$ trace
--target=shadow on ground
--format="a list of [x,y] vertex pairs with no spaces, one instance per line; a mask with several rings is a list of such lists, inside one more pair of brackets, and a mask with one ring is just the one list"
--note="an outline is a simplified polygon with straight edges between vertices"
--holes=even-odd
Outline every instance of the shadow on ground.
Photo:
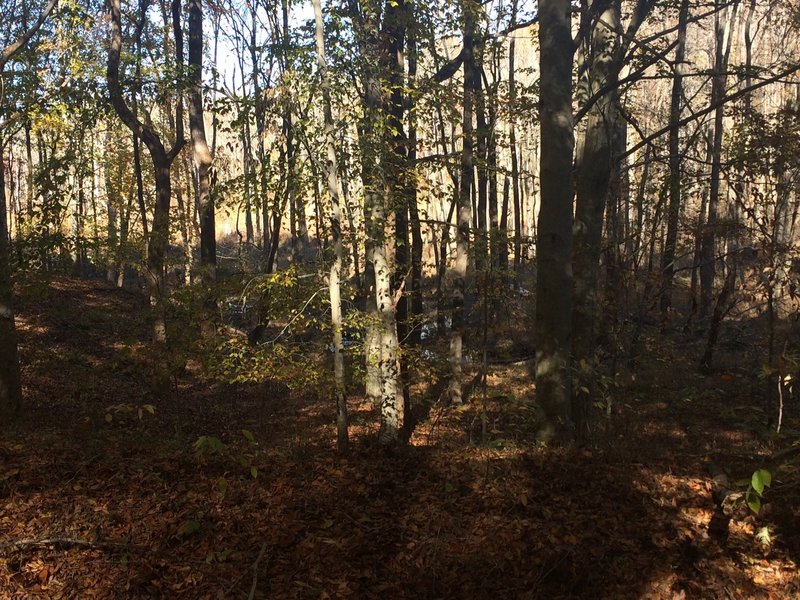
[[[707,534],[714,508],[708,464],[714,460],[738,477],[759,466],[758,453],[768,451],[756,432],[730,426],[720,415],[719,403],[740,397],[709,378],[696,381],[654,374],[626,388],[593,449],[574,452],[547,451],[519,443],[472,446],[468,431],[475,414],[435,408],[406,449],[388,452],[375,447],[375,411],[352,398],[354,449],[347,459],[334,455],[333,403],[312,393],[291,393],[276,385],[226,385],[199,381],[186,371],[161,398],[148,385],[136,352],[147,352],[143,299],[96,283],[57,278],[49,288],[21,302],[20,327],[27,400],[25,417],[0,443],[0,594],[10,597],[109,598],[794,598],[800,593],[796,520],[797,485],[776,481],[771,515],[735,517],[726,540]],[[193,445],[201,435],[218,437],[225,449],[197,454]],[[755,533],[768,526],[772,544],[758,543]],[[686,389],[715,391],[687,398]],[[505,433],[488,432],[496,443]]]

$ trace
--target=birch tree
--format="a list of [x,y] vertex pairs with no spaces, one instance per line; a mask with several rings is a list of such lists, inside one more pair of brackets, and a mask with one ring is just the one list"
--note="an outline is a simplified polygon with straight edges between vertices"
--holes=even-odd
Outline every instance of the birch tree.
[[345,453],[348,448],[348,419],[346,398],[342,330],[341,275],[344,259],[341,224],[341,199],[335,136],[330,93],[330,83],[325,50],[323,21],[321,0],[312,0],[315,17],[315,40],[318,66],[321,82],[325,134],[326,170],[326,180],[331,212],[330,216],[333,241],[334,259],[329,272],[329,292],[331,307],[332,340],[334,351],[334,372],[335,398],[337,409],[337,448],[340,453]]

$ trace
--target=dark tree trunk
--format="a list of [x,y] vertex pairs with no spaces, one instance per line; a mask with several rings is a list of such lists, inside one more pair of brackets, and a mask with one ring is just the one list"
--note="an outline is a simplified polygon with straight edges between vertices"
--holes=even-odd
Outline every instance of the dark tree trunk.
[[[120,0],[109,0],[111,23],[111,43],[108,54],[107,79],[111,102],[119,117],[137,139],[141,139],[148,148],[153,163],[156,192],[156,201],[151,232],[148,240],[147,263],[147,279],[154,308],[153,333],[155,342],[161,344],[166,343],[165,306],[165,256],[169,238],[169,212],[171,192],[170,166],[184,145],[182,108],[179,100],[176,109],[176,143],[168,152],[158,135],[150,125],[144,124],[137,118],[124,99],[120,82],[119,68],[122,43]],[[176,39],[176,53],[178,65],[182,65],[182,35],[180,27],[180,0],[172,0],[173,29]]]
[[[581,368],[579,374],[581,385],[574,399],[572,410],[578,436],[582,440],[587,436],[591,393],[584,392],[592,389],[594,357],[599,319],[598,281],[603,221],[613,166],[613,138],[617,120],[618,103],[616,92],[612,91],[600,96],[588,112],[588,121],[578,151],[575,212],[573,232],[574,305],[573,320],[573,359]],[[590,32],[590,38],[585,41],[588,58],[583,80],[590,98],[606,86],[613,86],[617,78],[615,66],[609,58],[615,54],[620,20],[618,3],[610,2]],[[544,161],[544,145],[542,151]]]
[[544,441],[556,439],[566,440],[572,437],[572,385],[570,373],[570,357],[572,341],[572,233],[573,225],[572,202],[573,198],[572,167],[573,146],[572,87],[573,44],[571,33],[570,0],[540,0],[539,11],[540,72],[541,158],[540,166],[541,204],[538,221],[537,252],[538,275],[537,279],[535,329],[537,342],[535,371],[537,386],[537,400],[546,415],[537,436]]
[[681,101],[683,90],[682,83],[685,57],[686,33],[689,9],[689,0],[682,0],[678,24],[678,44],[676,48],[670,107],[670,121],[671,127],[669,135],[669,203],[667,215],[667,229],[665,245],[661,263],[662,275],[662,285],[660,299],[660,308],[662,315],[662,322],[666,325],[669,310],[672,304],[672,287],[675,263],[678,229],[681,206],[681,183],[682,175],[681,168],[680,143],[678,122],[681,117]]
[[22,396],[14,313],[12,305],[11,251],[7,217],[7,208],[5,188],[4,140],[0,139],[0,425],[4,425],[15,418],[20,409]]
[[[716,269],[716,245],[718,222],[718,208],[721,186],[721,157],[724,121],[724,104],[715,109],[712,141],[710,186],[708,200],[707,215],[701,238],[700,265],[699,269],[700,281],[700,296],[699,315],[701,319],[707,316],[711,307]],[[716,33],[714,72],[712,79],[711,105],[718,104],[725,95],[726,74],[731,45],[731,31],[738,4],[723,8],[719,6],[720,0],[716,0],[715,5],[720,9],[715,14],[715,35]]]
[[211,288],[216,280],[216,266],[215,208],[211,191],[210,171],[212,159],[206,139],[202,90],[203,26],[203,11],[202,0],[189,0],[189,42],[188,53],[189,75],[191,84],[188,107],[190,129],[200,211],[200,276],[205,287],[209,288],[204,303],[204,316],[203,334],[208,335],[213,332],[213,324],[216,313],[216,299]]

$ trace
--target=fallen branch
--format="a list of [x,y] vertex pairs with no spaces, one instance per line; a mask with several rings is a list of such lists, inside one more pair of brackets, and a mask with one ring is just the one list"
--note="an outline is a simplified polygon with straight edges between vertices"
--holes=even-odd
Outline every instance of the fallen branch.
[[64,547],[79,547],[105,549],[126,549],[145,550],[149,548],[142,546],[133,545],[123,542],[101,541],[93,541],[75,538],[63,537],[56,537],[54,538],[26,539],[17,540],[0,544],[0,551],[12,548],[20,549],[30,547],[53,546]]
[[247,600],[253,600],[256,591],[258,579],[258,567],[267,547],[267,542],[263,543],[259,554],[257,558],[252,567],[253,573],[253,578],[250,592]]

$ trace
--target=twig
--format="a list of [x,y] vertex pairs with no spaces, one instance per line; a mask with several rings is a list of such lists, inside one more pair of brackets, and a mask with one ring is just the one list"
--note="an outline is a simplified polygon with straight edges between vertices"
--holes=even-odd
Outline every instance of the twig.
[[265,541],[262,546],[258,556],[252,567],[253,573],[253,578],[248,600],[253,600],[256,591],[258,579],[258,567],[261,560],[265,552],[267,547],[267,543]]
[[137,546],[122,542],[100,541],[94,541],[65,537],[55,537],[57,538],[23,539],[0,544],[0,551],[10,548],[20,548],[44,546],[52,545],[65,547],[74,546],[93,548],[122,549],[123,548],[141,550],[148,548],[145,546]]
[[289,328],[294,321],[303,314],[308,305],[313,301],[316,296],[322,292],[327,290],[327,288],[320,288],[308,299],[300,310],[296,312],[288,322],[281,330],[276,337],[266,343],[272,344],[276,343],[283,335]]
[[344,516],[354,524],[359,527],[367,531],[371,529],[362,523],[358,521],[348,514],[342,510],[341,514]]

